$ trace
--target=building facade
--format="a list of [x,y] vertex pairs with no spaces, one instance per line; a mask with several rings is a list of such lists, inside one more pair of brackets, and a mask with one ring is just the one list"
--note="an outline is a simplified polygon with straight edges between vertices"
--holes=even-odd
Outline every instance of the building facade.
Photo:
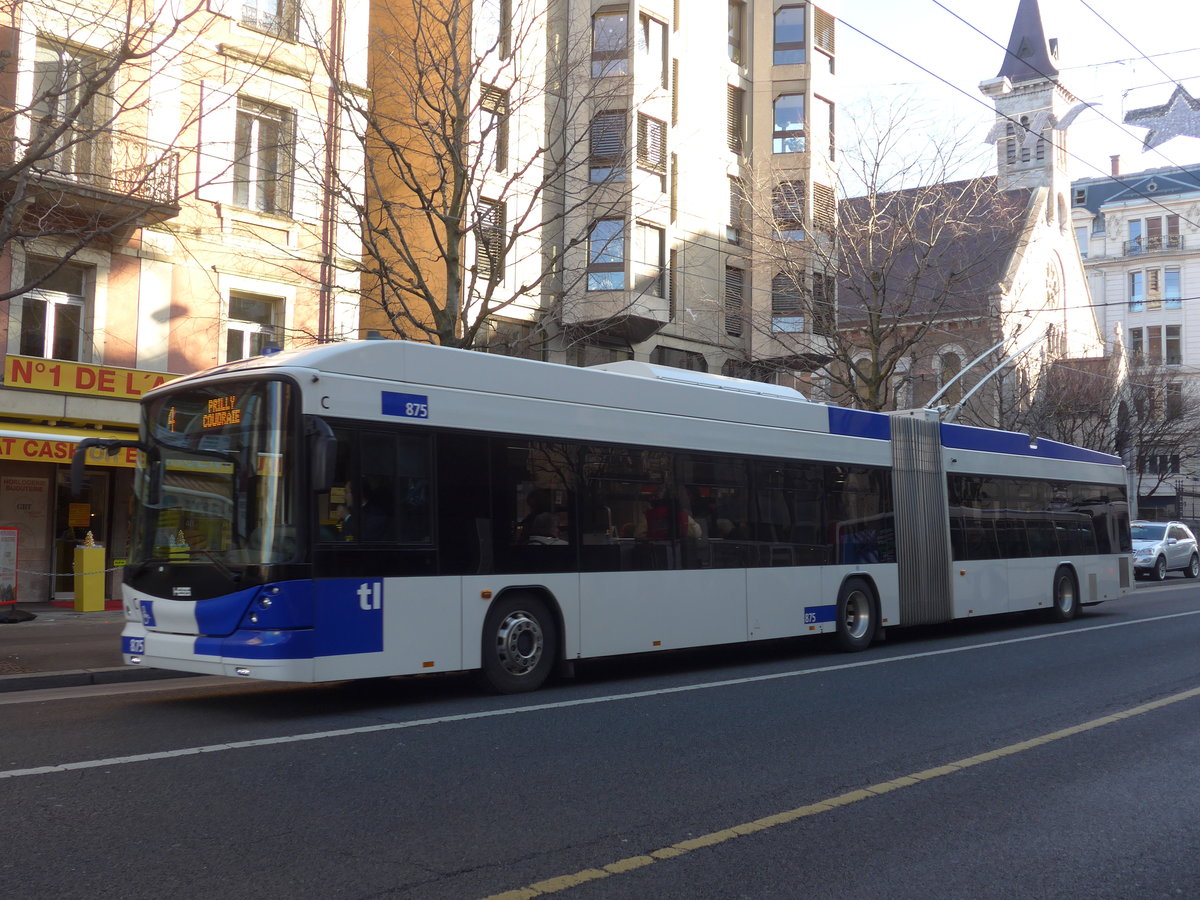
[[[1102,320],[1110,354],[1126,357],[1132,381],[1151,381],[1158,396],[1155,409],[1141,410],[1142,414],[1170,416],[1193,408],[1189,399],[1200,387],[1200,321],[1195,314],[1195,299],[1200,293],[1200,167],[1162,168],[1123,174],[1114,158],[1112,175],[1073,181],[1071,198],[1074,229],[1090,283],[1091,293]],[[1162,440],[1156,447],[1151,439],[1129,448],[1127,462],[1137,477],[1140,516],[1200,518],[1200,448],[1185,435],[1174,435],[1169,428],[1151,433]],[[1138,398],[1130,398],[1129,416],[1138,417]]]
[[[406,144],[402,92],[381,87],[403,82],[401,41],[382,39],[373,46],[375,96],[397,123],[374,158],[377,168],[402,172],[404,208],[382,186],[373,200],[381,221],[405,221],[416,253],[392,246],[375,261],[386,297],[365,299],[363,328],[583,365],[628,358],[712,372],[751,373],[811,368],[821,357],[825,339],[811,307],[829,281],[812,270],[811,242],[835,220],[835,17],[814,4],[779,0],[730,0],[722,3],[495,0],[406,1],[388,6],[385,33],[422,12],[445,47],[463,47],[456,16],[433,13],[462,8],[475,17],[469,47],[458,55],[471,75],[470,102],[442,116],[445,123],[467,116],[466,138],[439,144],[446,165],[421,175],[427,180],[453,169],[466,185],[463,204],[406,179],[423,152]],[[459,316],[454,332],[430,328],[422,303]],[[784,255],[798,275],[794,287],[780,290],[772,258]],[[447,299],[423,294],[417,282],[447,286]],[[414,69],[424,69],[418,47],[407,53]],[[824,300],[827,321],[832,317],[832,295]]]
[[[171,377],[260,353],[270,345],[284,347],[357,333],[357,246],[346,205],[328,189],[332,170],[351,180],[362,164],[330,99],[330,84],[365,85],[365,9],[343,3],[311,5],[277,0],[133,5],[130,20],[111,18],[108,4],[18,3],[0,36],[7,54],[0,85],[9,131],[1,168],[4,243],[0,263],[0,349],[4,359],[4,383],[0,390],[0,525],[18,540],[18,598],[31,600],[72,596],[71,550],[89,532],[105,549],[111,584],[127,546],[126,526],[134,460],[132,451],[90,458],[83,495],[72,496],[66,475],[76,443],[88,436],[134,437],[140,396]],[[322,61],[331,51],[340,64],[332,74]]]

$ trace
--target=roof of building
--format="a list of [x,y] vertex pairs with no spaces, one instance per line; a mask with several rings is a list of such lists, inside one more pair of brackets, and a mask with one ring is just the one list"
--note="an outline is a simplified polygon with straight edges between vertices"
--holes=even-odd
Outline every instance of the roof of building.
[[999,190],[994,176],[980,178],[844,200],[839,206],[843,272],[839,280],[839,322],[845,326],[866,320],[867,299],[893,316],[958,317],[989,312],[992,294],[1003,279],[1027,226],[1033,189]]
[[1162,202],[1164,198],[1200,192],[1200,165],[1180,167],[1173,166],[1120,175],[1081,179],[1072,182],[1073,206],[1086,208],[1093,213],[1098,213],[1102,206],[1112,203],[1132,201]]
[[1020,0],[1013,27],[1003,62],[997,77],[1007,77],[1014,83],[1048,78],[1056,79],[1059,73],[1057,66],[1057,53],[1046,39],[1039,6],[1037,0]]

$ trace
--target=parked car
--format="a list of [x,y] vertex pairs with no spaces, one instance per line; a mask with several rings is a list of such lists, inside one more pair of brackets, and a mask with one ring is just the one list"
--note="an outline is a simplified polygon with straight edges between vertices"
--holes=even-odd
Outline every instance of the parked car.
[[1156,580],[1162,581],[1170,570],[1182,571],[1188,578],[1196,578],[1200,573],[1200,554],[1194,534],[1184,523],[1175,521],[1162,522],[1134,521],[1131,525],[1135,575],[1152,577]]

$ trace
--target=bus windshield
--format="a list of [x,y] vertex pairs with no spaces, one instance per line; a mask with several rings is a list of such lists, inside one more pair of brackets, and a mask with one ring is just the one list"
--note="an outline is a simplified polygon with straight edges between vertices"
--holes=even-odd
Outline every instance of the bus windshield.
[[143,411],[142,436],[146,448],[135,475],[134,535],[129,562],[131,566],[154,560],[211,565],[227,572],[246,566],[292,561],[297,549],[295,494],[289,411],[292,405],[290,384],[279,381],[246,381],[184,387],[148,402]]

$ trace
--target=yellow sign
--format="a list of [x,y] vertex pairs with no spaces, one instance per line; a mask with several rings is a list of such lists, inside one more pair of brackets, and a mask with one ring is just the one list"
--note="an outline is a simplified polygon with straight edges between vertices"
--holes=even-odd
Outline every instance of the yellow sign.
[[11,387],[135,400],[140,398],[144,393],[178,376],[167,373],[93,365],[57,360],[8,355],[6,359],[5,374],[5,386]]
[[[6,436],[0,434],[0,459],[5,459],[66,464],[71,462],[77,445],[76,441],[45,438]],[[116,454],[110,455],[101,449],[92,447],[87,451],[86,465],[117,467],[136,467],[138,450],[130,448],[120,448]]]
[[71,527],[88,527],[91,523],[90,505],[87,503],[70,503],[68,507],[68,525]]

